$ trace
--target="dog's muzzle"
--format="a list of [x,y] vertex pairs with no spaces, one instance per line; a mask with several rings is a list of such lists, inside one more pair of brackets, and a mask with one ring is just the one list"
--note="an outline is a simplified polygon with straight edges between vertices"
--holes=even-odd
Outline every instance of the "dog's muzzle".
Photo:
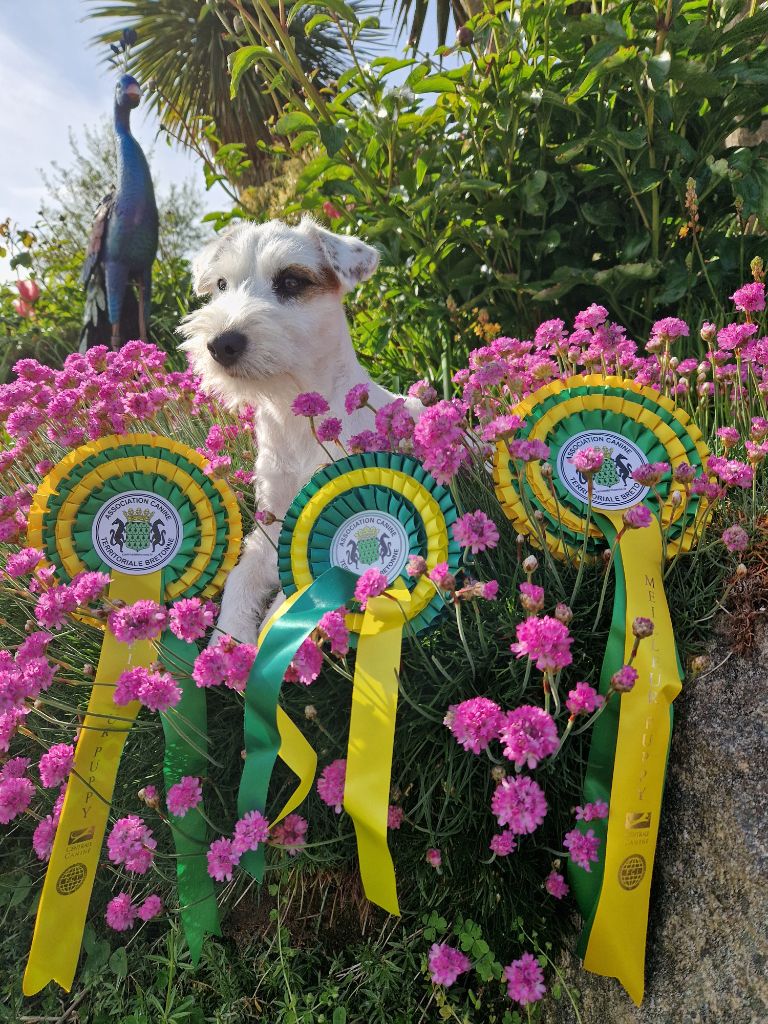
[[244,335],[236,331],[227,331],[218,336],[207,343],[208,350],[215,361],[224,367],[229,367],[235,364],[246,347],[247,339]]

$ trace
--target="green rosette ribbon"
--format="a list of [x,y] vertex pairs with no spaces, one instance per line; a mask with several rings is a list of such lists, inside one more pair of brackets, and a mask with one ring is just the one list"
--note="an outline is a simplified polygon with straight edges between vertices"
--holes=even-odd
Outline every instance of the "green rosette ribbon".
[[[570,881],[585,922],[579,946],[586,969],[618,978],[639,1005],[644,990],[644,957],[650,887],[672,723],[672,702],[681,689],[681,672],[663,586],[663,560],[691,547],[707,514],[706,506],[672,475],[676,467],[687,462],[699,473],[705,472],[707,453],[700,432],[685,412],[657,393],[630,380],[595,375],[556,381],[531,394],[513,412],[526,421],[519,438],[548,445],[547,474],[540,463],[514,460],[506,444],[499,444],[494,469],[498,498],[515,527],[560,558],[594,557],[607,546],[614,551],[615,599],[599,687],[603,696],[610,692],[612,676],[628,661],[633,647],[632,623],[637,616],[653,620],[654,634],[640,644],[633,663],[639,677],[632,691],[610,701],[593,728],[583,792],[585,802],[604,801],[610,805],[609,819],[578,823],[581,831],[593,830],[605,854],[589,873],[569,861]],[[585,446],[603,450],[604,463],[590,481],[577,472],[570,461]],[[650,528],[625,529],[622,513],[642,502],[654,513]],[[672,468],[651,487],[634,481],[631,472],[644,465],[665,462]]]
[[[265,626],[246,690],[245,761],[238,802],[240,816],[252,810],[265,811],[270,780],[278,754],[299,777],[299,787],[274,822],[299,805],[312,784],[317,757],[278,705],[280,688],[287,669],[304,640],[312,633],[324,613],[344,607],[353,597],[358,577],[369,568],[377,568],[387,576],[390,586],[382,597],[369,600],[366,610],[347,614],[347,624],[357,647],[344,804],[355,825],[362,879],[368,898],[396,914],[398,910],[394,872],[386,841],[386,822],[397,697],[397,677],[403,628],[418,632],[429,627],[444,607],[428,579],[413,580],[405,571],[409,554],[423,556],[429,569],[445,561],[454,572],[459,566],[460,549],[450,533],[458,514],[449,491],[437,483],[417,460],[387,452],[346,457],[318,471],[295,499],[285,517],[278,545],[278,566],[286,601]],[[262,847],[241,859],[241,864],[260,881],[264,870],[264,852]]]
[[[59,583],[67,583],[84,570],[110,574],[109,599],[129,603],[146,598],[162,603],[191,596],[214,597],[237,560],[242,534],[237,502],[226,484],[205,475],[206,460],[188,446],[149,433],[106,436],[72,451],[43,479],[34,498],[29,519],[28,543],[42,549]],[[189,675],[198,649],[166,631],[156,645],[144,640],[128,646],[117,642],[107,627],[83,614],[84,619],[104,628],[104,641],[43,888],[24,983],[24,994],[32,995],[53,979],[68,991],[72,983],[122,749],[141,705],[135,702],[120,708],[111,699],[117,677],[128,667],[148,666],[158,660],[174,675],[182,694],[180,704],[161,715],[165,739],[164,778],[167,789],[185,775],[203,775],[206,766],[207,726],[205,693],[194,685]],[[199,960],[204,933],[220,934],[215,892],[204,861],[209,832],[201,812],[193,809],[181,820],[170,816],[177,856],[177,881],[181,918],[194,964]]]

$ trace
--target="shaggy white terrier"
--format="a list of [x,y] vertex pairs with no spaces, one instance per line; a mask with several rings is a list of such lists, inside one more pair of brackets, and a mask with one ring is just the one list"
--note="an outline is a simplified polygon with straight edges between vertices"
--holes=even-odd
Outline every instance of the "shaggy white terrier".
[[[319,391],[330,404],[329,416],[338,416],[344,424],[343,439],[374,426],[373,412],[365,408],[348,416],[344,409],[344,396],[355,384],[366,383],[373,407],[379,408],[397,397],[371,381],[355,356],[342,303],[343,295],[375,273],[379,252],[355,237],[332,234],[306,216],[296,228],[277,221],[236,226],[208,244],[193,262],[193,283],[197,295],[212,295],[211,301],[185,318],[179,329],[186,339],[182,345],[206,390],[232,409],[250,403],[256,410],[255,492],[259,507],[282,519],[296,495],[326,458],[311,432],[307,418],[294,416],[290,406],[300,392]],[[276,552],[259,528],[246,539],[241,559],[226,581],[217,629],[245,642],[255,643],[260,623],[282,598],[268,608],[279,587]],[[424,408],[417,399],[406,399],[409,410],[415,419]],[[265,529],[275,544],[280,533],[280,522]]]

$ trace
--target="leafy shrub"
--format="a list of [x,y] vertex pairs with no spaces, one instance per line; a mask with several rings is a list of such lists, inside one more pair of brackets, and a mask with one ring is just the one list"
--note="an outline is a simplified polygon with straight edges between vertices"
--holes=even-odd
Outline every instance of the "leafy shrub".
[[[768,150],[764,142],[752,148],[725,148],[735,128],[760,125],[768,80],[768,13],[734,0],[717,5],[694,2],[640,5],[630,2],[602,4],[601,13],[588,13],[566,0],[526,0],[491,4],[467,24],[475,33],[456,68],[444,65],[445,47],[432,58],[383,58],[354,65],[330,88],[318,89],[302,72],[287,36],[258,0],[261,23],[251,42],[233,57],[233,91],[254,63],[287,103],[273,131],[286,139],[274,153],[317,152],[298,179],[292,211],[335,206],[343,228],[361,232],[383,250],[383,268],[358,300],[356,323],[365,351],[393,376],[444,376],[463,361],[472,342],[471,310],[487,307],[491,318],[523,334],[544,316],[568,315],[595,299],[639,336],[656,316],[674,305],[679,316],[703,306],[714,316],[723,297],[744,279],[768,218]],[[334,21],[354,54],[362,24],[343,2],[321,3],[314,23]],[[288,91],[286,79],[303,86],[303,99]]]

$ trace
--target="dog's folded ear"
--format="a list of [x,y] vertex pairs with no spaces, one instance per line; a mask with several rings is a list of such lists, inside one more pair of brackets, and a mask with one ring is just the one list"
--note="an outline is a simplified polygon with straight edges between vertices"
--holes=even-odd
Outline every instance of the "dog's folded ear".
[[216,276],[212,266],[218,256],[225,245],[226,239],[238,230],[238,224],[222,232],[205,245],[199,253],[192,259],[191,268],[193,289],[196,295],[201,296],[212,294],[215,288]]
[[303,216],[298,229],[317,242],[329,266],[341,283],[344,293],[349,291],[372,276],[378,266],[379,254],[376,249],[355,237],[335,234],[321,227],[310,216]]

